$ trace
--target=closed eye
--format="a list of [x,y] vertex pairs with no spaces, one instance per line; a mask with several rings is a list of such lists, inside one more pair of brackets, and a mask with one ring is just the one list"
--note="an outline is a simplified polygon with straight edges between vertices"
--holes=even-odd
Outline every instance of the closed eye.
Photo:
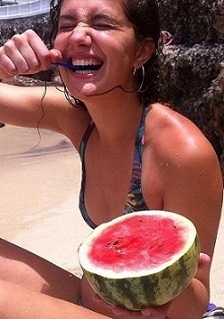
[[58,31],[64,31],[64,32],[68,31],[72,31],[75,27],[75,25],[61,25],[58,29]]
[[96,29],[104,30],[111,29],[117,29],[118,27],[118,22],[114,19],[111,17],[107,15],[101,14],[96,14],[98,15],[94,15],[91,19],[91,26]]
[[72,16],[68,15],[64,15],[59,18],[58,31],[70,31],[74,29],[76,25],[76,21],[75,20]]
[[114,29],[114,26],[109,24],[103,23],[95,23],[91,25],[93,26],[92,27],[97,30],[107,30]]

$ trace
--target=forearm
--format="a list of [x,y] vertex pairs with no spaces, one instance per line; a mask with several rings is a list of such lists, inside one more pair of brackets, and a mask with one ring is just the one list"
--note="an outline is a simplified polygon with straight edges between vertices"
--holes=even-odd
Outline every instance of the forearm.
[[7,124],[24,127],[31,127],[36,128],[39,122],[43,115],[43,103],[42,98],[44,97],[45,91],[43,87],[33,87],[17,86],[9,84],[0,83],[0,122]]
[[172,302],[168,312],[168,319],[195,319],[202,318],[202,316],[205,312],[209,301],[209,295],[208,291],[202,282],[197,279],[193,279],[192,283],[188,286],[184,292],[175,299]]

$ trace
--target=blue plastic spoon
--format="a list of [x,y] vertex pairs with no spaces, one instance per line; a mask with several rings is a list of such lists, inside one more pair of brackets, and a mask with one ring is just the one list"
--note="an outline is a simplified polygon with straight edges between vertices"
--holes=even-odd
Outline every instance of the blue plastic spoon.
[[54,63],[53,62],[54,65],[64,67],[69,69],[75,72],[76,71],[93,70],[97,70],[99,69],[99,65],[73,65],[70,63],[62,61]]

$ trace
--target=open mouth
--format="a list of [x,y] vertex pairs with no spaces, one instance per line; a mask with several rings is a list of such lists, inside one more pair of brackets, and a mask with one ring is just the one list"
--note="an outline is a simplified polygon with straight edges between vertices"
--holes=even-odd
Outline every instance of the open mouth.
[[76,73],[80,73],[84,74],[93,73],[95,71],[99,70],[102,65],[93,65],[89,64],[91,65],[73,65],[73,69],[74,68]]
[[75,72],[83,74],[93,73],[101,68],[102,64],[102,62],[98,60],[92,59],[86,59],[88,60],[80,59],[73,59],[71,62],[72,66],[75,68]]
[[78,64],[76,61],[70,62],[61,61],[54,64],[61,67],[63,67],[67,68],[74,72],[82,74],[86,74],[93,73],[101,68],[103,64],[100,62],[95,63],[89,62],[91,63],[84,62],[86,63],[81,63],[79,60]]

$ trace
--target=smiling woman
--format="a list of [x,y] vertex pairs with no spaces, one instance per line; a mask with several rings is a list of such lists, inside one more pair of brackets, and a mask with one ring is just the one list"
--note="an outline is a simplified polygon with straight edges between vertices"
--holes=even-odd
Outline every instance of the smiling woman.
[[44,128],[66,135],[79,153],[82,166],[82,180],[79,201],[80,212],[89,226],[93,228],[118,216],[144,210],[173,211],[190,219],[196,226],[200,240],[202,252],[197,272],[187,288],[169,303],[156,308],[150,307],[135,312],[112,306],[99,301],[83,274],[81,280],[40,258],[5,241],[0,241],[0,317],[6,319],[48,319],[75,318],[79,319],[110,318],[193,319],[202,317],[209,301],[209,283],[210,271],[209,260],[213,255],[221,211],[222,195],[222,179],[218,160],[211,145],[197,127],[186,118],[157,101],[158,53],[157,47],[160,35],[159,13],[155,0],[51,0],[51,19],[53,24],[52,47],[48,48],[34,31],[28,30],[21,34],[16,34],[0,48],[0,79],[7,80],[18,74],[32,74],[49,69],[54,64],[58,66],[62,83],[61,88],[47,87],[44,93],[41,87],[18,87],[1,83],[0,102],[0,121],[19,126]]
[[[107,92],[114,88],[121,88],[132,92],[133,88],[137,91],[144,79],[144,89],[139,92],[139,96],[142,101],[151,101],[153,97],[156,98],[156,89],[155,91],[157,72],[157,57],[155,48],[160,36],[158,9],[153,1],[149,4],[147,3],[137,8],[138,5],[136,1],[130,1],[127,6],[125,1],[120,4],[115,0],[112,8],[110,7],[105,10],[101,9],[101,4],[96,2],[94,6],[99,9],[92,14],[79,15],[79,10],[75,9],[75,14],[71,15],[71,10],[63,12],[59,18],[57,10],[53,10],[51,17],[55,24],[53,35],[57,35],[55,43],[56,48],[61,38],[64,43],[65,36],[71,40],[71,46],[82,45],[83,40],[89,47],[89,41],[94,40],[97,36],[97,42],[101,41],[104,46],[100,46],[101,51],[98,57],[96,54],[85,57],[83,50],[81,58],[83,62],[90,57],[95,60],[99,58],[102,64],[105,58],[102,48],[109,49],[110,55],[115,52],[112,60],[113,66],[112,71],[107,78],[110,78],[110,85],[105,92]],[[128,75],[128,79],[132,83],[126,83],[118,82],[117,75],[121,74],[125,76],[125,63],[130,62],[129,58],[131,58],[130,52],[134,54],[140,54],[139,59],[133,69]],[[124,59],[119,66],[117,57],[123,52]],[[137,41],[133,47],[133,34],[138,39],[144,41]],[[116,83],[112,86],[113,73],[116,73]],[[140,27],[142,19],[145,19],[145,27]],[[53,7],[57,8],[58,2],[52,1]],[[117,43],[121,44],[117,48],[117,52],[115,51]],[[142,62],[144,62],[144,69],[142,69]],[[105,56],[109,56],[106,50]],[[77,91],[75,95],[77,98]]]

